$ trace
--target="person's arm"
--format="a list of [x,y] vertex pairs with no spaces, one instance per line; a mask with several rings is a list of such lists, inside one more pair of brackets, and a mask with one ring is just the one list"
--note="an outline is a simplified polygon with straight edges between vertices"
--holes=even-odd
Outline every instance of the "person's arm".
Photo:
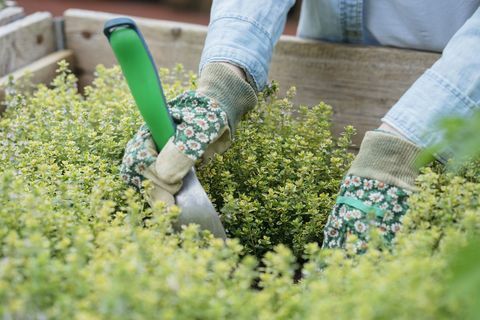
[[[427,147],[439,142],[442,138],[442,134],[438,127],[438,121],[443,118],[456,116],[467,117],[471,115],[474,110],[478,108],[480,97],[480,9],[477,9],[470,19],[460,28],[450,40],[443,51],[441,58],[417,80],[391,109],[381,121],[398,131],[406,138],[420,147]],[[439,161],[445,162],[452,156],[452,152],[447,149],[437,155]]]
[[[376,228],[387,243],[391,243],[397,233],[401,228],[402,220],[408,209],[408,199],[410,194],[415,191],[415,182],[418,172],[415,161],[422,148],[430,146],[442,140],[442,132],[438,126],[438,121],[445,117],[468,117],[479,108],[480,86],[480,8],[473,15],[455,34],[447,44],[440,59],[416,81],[392,108],[382,120],[383,124],[378,130],[367,132],[361,144],[359,152],[343,182],[338,196],[325,228],[323,246],[327,248],[345,247],[353,234],[355,240],[353,244],[358,252],[365,252],[371,228]],[[445,161],[454,155],[448,148],[437,154],[439,161]]]
[[175,134],[158,154],[149,131],[144,125],[127,145],[121,168],[122,178],[129,184],[139,189],[143,180],[148,179],[153,182],[154,188],[148,192],[150,204],[161,200],[170,206],[175,203],[174,195],[180,190],[183,178],[198,159],[208,160],[216,153],[222,153],[229,147],[234,131],[242,116],[257,104],[256,90],[260,90],[266,84],[269,64],[274,46],[283,30],[288,10],[293,4],[295,0],[270,0],[261,2],[250,0],[220,0],[213,3],[210,26],[200,68],[200,74],[197,91],[187,91],[169,102],[170,112],[177,125]]
[[288,11],[294,4],[296,0],[213,0],[210,22],[207,37],[200,64],[200,75],[206,64],[214,62],[227,62],[237,66],[245,71],[249,83],[253,85],[256,90],[262,90],[267,82],[269,67],[274,47],[283,31]]

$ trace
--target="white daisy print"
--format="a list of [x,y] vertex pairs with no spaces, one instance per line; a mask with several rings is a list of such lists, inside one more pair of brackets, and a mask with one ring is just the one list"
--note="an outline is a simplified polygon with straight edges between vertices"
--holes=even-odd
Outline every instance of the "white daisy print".
[[372,189],[373,185],[373,181],[371,180],[369,180],[365,179],[363,183],[363,186],[365,190],[369,190]]
[[143,142],[142,140],[140,140],[136,141],[133,145],[133,148],[137,149],[138,148],[142,146]]
[[362,216],[362,212],[359,210],[356,209],[352,210],[352,216],[356,219],[360,219]]
[[357,193],[355,193],[358,198],[363,198],[363,197],[365,193],[362,189],[360,189],[355,192]]
[[356,231],[360,233],[364,233],[367,229],[366,225],[362,222],[360,221],[356,221],[358,222],[355,222],[354,226]]
[[399,204],[395,204],[392,209],[395,213],[398,213],[403,211],[402,205],[401,207]]
[[147,168],[146,164],[144,163],[140,163],[135,166],[135,171],[140,174],[143,174]]
[[387,190],[387,195],[393,198],[397,198],[398,197],[397,195],[398,189],[396,187],[392,187]]
[[149,155],[148,151],[147,150],[143,150],[141,151],[137,154],[137,158],[140,160],[142,160],[146,159]]
[[183,115],[183,121],[190,124],[194,122],[194,115],[190,112],[184,112]]
[[206,134],[202,133],[198,133],[195,135],[196,139],[202,143],[207,143],[209,140],[208,136]]
[[195,141],[192,140],[187,142],[187,147],[191,150],[196,151],[200,149],[201,148],[201,144],[196,141]]
[[136,176],[131,179],[132,184],[140,188],[141,186],[141,180],[139,176]]
[[202,107],[196,107],[195,109],[195,113],[200,114],[204,114],[208,111],[204,108]]
[[352,184],[355,186],[360,186],[361,182],[361,178],[357,176],[354,176],[352,179]]
[[384,210],[388,209],[389,206],[387,202],[382,203],[379,207],[380,209]]
[[127,166],[131,166],[132,165],[134,161],[132,156],[129,155],[124,158],[124,162]]
[[203,130],[207,130],[209,127],[209,125],[207,121],[202,119],[197,119],[195,122],[197,126],[198,126]]
[[345,220],[349,221],[349,220],[353,219],[353,212],[349,210],[347,210],[344,215],[345,216]]
[[339,233],[338,230],[331,228],[327,231],[327,235],[330,237],[337,237]]
[[387,225],[382,223],[382,225],[381,223],[378,227],[378,230],[381,235],[385,235],[389,229]]
[[213,109],[215,109],[219,108],[219,106],[218,102],[217,102],[213,100],[211,100],[209,104],[209,107]]
[[396,233],[401,230],[401,224],[399,223],[393,223],[390,227],[392,232],[395,233]]
[[337,229],[340,229],[342,225],[342,220],[337,218],[335,218],[332,222],[333,227]]
[[176,126],[177,130],[182,131],[187,127],[186,123],[183,122],[178,125],[177,124],[177,128]]
[[[339,215],[340,217],[344,217],[347,211],[346,206],[341,206],[339,210]],[[335,210],[335,206],[334,209],[332,210]]]
[[216,122],[218,119],[216,114],[212,112],[208,112],[207,115],[207,120],[211,122]]
[[383,221],[389,221],[393,219],[394,215],[390,210],[386,210],[388,211],[385,211],[383,218]]
[[186,147],[187,146],[183,143],[185,142],[180,141],[176,141],[175,144],[177,146],[178,150],[183,151],[181,152],[185,151]]
[[349,176],[347,176],[344,180],[343,184],[342,186],[346,188],[348,188],[350,186],[351,182],[351,180]]
[[188,138],[190,138],[194,136],[195,132],[193,128],[191,127],[186,127],[184,131],[185,136]]
[[384,196],[379,192],[372,192],[369,196],[368,198],[374,203],[376,203],[381,202],[384,198]]
[[347,190],[344,194],[345,197],[354,198],[355,198],[354,194],[352,192],[348,191]]

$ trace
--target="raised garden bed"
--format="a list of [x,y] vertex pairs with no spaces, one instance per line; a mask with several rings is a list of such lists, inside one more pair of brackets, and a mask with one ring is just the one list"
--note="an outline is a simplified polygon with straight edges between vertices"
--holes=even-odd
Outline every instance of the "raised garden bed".
[[[149,208],[142,196],[124,184],[118,173],[124,146],[142,122],[118,69],[99,68],[93,85],[85,90],[85,97],[78,93],[75,77],[63,66],[51,89],[41,86],[33,95],[19,91],[7,99],[8,108],[0,122],[0,243],[0,315],[7,319],[43,318],[50,319],[192,319],[331,319],[427,318],[432,319],[473,317],[478,314],[478,239],[480,224],[480,184],[478,164],[464,171],[461,178],[428,169],[419,179],[419,193],[411,198],[409,212],[393,249],[386,247],[375,232],[366,254],[357,257],[351,244],[346,251],[319,250],[323,227],[340,179],[351,158],[345,152],[350,134],[338,142],[331,138],[329,107],[322,104],[293,118],[287,111],[293,109],[289,100],[263,96],[256,108],[238,129],[236,143],[227,153],[199,171],[200,178],[220,210],[231,240],[225,245],[192,225],[175,234],[171,223],[179,212],[161,207]],[[166,86],[167,97],[172,97],[191,85],[188,79],[174,73],[175,84]]]
[[[272,63],[270,77],[278,81],[285,90],[295,84],[297,91],[295,104],[315,105],[322,100],[334,107],[334,133],[340,133],[346,125],[354,125],[359,133],[354,139],[354,144],[359,144],[363,136],[364,132],[378,126],[380,119],[404,92],[439,56],[439,54],[399,49],[332,44],[316,41],[304,40],[288,36],[283,36],[276,48]],[[102,33],[103,22],[117,15],[74,9],[64,12],[64,34],[66,51],[49,58],[43,63],[36,80],[45,83],[52,79],[57,59],[68,58],[80,81],[80,87],[89,84],[93,78],[94,69],[99,63],[109,67],[115,64],[115,59]],[[39,13],[27,17],[6,29],[0,26],[0,47],[5,51],[0,62],[0,70],[5,70],[1,77],[22,67],[34,70],[39,69],[38,63],[30,68],[25,66],[55,51],[54,38],[62,35],[55,36],[54,19],[47,13]],[[179,62],[188,70],[197,71],[199,61],[207,29],[203,26],[189,24],[138,18],[137,21],[151,49],[158,66],[172,68]],[[20,54],[29,56],[21,59],[16,56]],[[8,68],[1,64],[6,63],[10,64]]]
[[[340,180],[352,157],[347,151],[353,132],[349,126],[339,138],[333,136],[345,122],[359,125],[363,122],[340,120],[339,111],[319,102],[324,92],[313,91],[305,78],[318,82],[318,87],[349,111],[350,119],[355,119],[355,97],[364,102],[375,102],[379,110],[385,110],[393,99],[386,94],[400,94],[437,55],[400,50],[342,46],[284,38],[277,50],[273,66],[282,86],[297,84],[297,98],[290,92],[282,99],[274,89],[261,94],[259,104],[238,129],[236,142],[229,151],[199,171],[199,176],[221,213],[231,239],[225,244],[192,225],[173,233],[172,222],[178,213],[175,208],[168,210],[161,206],[149,208],[143,196],[126,187],[117,174],[125,144],[142,122],[118,68],[92,67],[97,63],[114,64],[100,30],[109,15],[73,10],[65,14],[67,50],[49,52],[27,65],[19,64],[14,76],[21,81],[27,69],[34,72],[33,81],[51,84],[37,87],[33,93],[12,87],[5,102],[8,107],[0,119],[0,317],[7,319],[297,319],[474,318],[478,313],[479,279],[478,275],[480,215],[480,179],[478,163],[469,166],[456,176],[438,168],[426,169],[418,180],[419,191],[410,199],[410,210],[393,248],[386,247],[375,232],[366,254],[358,256],[350,243],[345,250],[319,250],[322,230]],[[171,48],[189,48],[199,54],[205,28],[148,20],[138,20],[161,66],[170,66],[182,61],[190,70],[196,67],[198,56],[192,53],[174,56]],[[194,75],[186,75],[180,70],[162,70],[162,78],[166,80],[166,95],[170,98],[193,85]],[[398,78],[383,80],[398,87],[388,87],[369,73],[355,73],[382,65]],[[290,69],[289,61],[295,61],[306,70],[325,71],[320,75]],[[33,24],[52,20],[47,13],[25,18]],[[31,26],[28,43],[33,44],[43,30]],[[57,61],[68,58],[75,74],[63,63],[55,74]],[[9,24],[10,36],[19,34],[19,22]],[[377,83],[384,91],[366,92],[368,80],[373,89]],[[299,108],[292,100],[307,102],[308,108]],[[79,92],[77,76],[88,86]],[[333,82],[344,95],[329,89]],[[365,90],[354,95],[353,88]],[[362,119],[375,119],[372,114]]]

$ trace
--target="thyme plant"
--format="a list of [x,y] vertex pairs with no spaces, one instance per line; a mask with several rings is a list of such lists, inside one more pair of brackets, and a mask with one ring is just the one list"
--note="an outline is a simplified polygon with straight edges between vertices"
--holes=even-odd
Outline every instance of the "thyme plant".
[[[385,249],[372,232],[372,244],[366,254],[357,257],[348,245],[346,250],[320,250],[321,229],[343,170],[352,158],[345,152],[353,129],[348,128],[345,135],[337,140],[330,133],[330,108],[322,104],[293,118],[290,98],[263,97],[257,109],[244,122],[230,151],[199,170],[204,184],[220,210],[231,239],[224,243],[192,225],[175,234],[171,224],[179,213],[177,208],[167,209],[160,204],[153,208],[148,207],[142,195],[126,187],[118,176],[118,168],[125,144],[142,122],[118,68],[98,67],[95,82],[80,96],[74,76],[63,62],[50,88],[41,85],[32,93],[10,89],[5,112],[0,119],[0,305],[0,316],[5,319],[226,319],[352,319],[418,318],[431,319],[474,318],[478,313],[478,238],[480,227],[480,184],[478,164],[472,164],[459,175],[426,168],[418,180],[419,193],[411,197],[410,208],[393,250]],[[172,80],[166,88],[167,96],[172,97],[195,83],[193,75],[183,76],[180,70],[162,72],[162,78]],[[301,261],[303,265],[300,279],[294,277]]]

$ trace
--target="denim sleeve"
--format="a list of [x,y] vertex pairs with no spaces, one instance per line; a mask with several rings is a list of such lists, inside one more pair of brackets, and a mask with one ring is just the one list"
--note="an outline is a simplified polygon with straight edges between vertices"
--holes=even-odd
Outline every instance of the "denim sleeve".
[[296,0],[213,0],[209,28],[200,64],[200,73],[207,62],[220,61],[229,62],[238,66],[245,70],[247,77],[254,82],[258,90],[262,90],[267,82],[269,67],[274,46],[278,40],[284,28],[288,11],[293,5]]
[[[384,117],[382,121],[390,125],[402,133],[410,140],[421,147],[426,147],[439,142],[442,138],[442,134],[438,127],[438,122],[441,118],[454,116],[467,117],[471,115],[474,110],[478,108],[480,97],[480,8],[476,11],[454,35],[450,40],[444,50],[440,59],[415,82]],[[438,160],[444,162],[453,156],[451,150],[447,148],[437,155]]]

